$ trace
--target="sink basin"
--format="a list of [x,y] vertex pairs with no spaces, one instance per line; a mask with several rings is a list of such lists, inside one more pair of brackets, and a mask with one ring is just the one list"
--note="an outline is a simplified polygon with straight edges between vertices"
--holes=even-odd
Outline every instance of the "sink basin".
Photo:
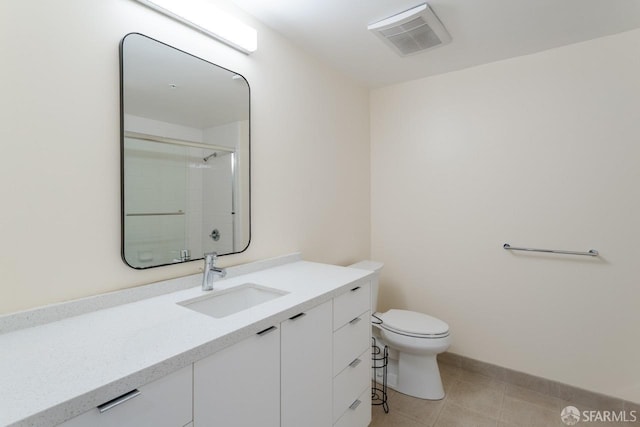
[[220,291],[212,291],[212,294],[180,302],[178,304],[190,309],[215,318],[222,318],[239,312],[282,296],[287,294],[287,292],[251,283],[247,283],[232,288]]

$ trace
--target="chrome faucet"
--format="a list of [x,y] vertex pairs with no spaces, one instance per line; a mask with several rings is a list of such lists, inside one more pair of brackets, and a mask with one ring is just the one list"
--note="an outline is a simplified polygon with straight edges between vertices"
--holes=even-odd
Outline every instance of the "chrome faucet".
[[220,268],[215,267],[215,262],[217,258],[217,252],[205,253],[204,264],[205,262],[202,286],[202,291],[208,291],[213,290],[213,283],[217,275],[221,278],[226,277],[226,269]]

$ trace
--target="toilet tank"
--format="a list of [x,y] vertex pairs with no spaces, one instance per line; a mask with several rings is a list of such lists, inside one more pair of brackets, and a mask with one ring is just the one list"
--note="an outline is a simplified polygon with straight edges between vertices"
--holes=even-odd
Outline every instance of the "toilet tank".
[[372,271],[375,273],[375,277],[371,281],[371,313],[376,313],[379,284],[379,275],[382,268],[384,264],[380,262],[368,260],[364,260],[347,267],[354,268],[364,270]]

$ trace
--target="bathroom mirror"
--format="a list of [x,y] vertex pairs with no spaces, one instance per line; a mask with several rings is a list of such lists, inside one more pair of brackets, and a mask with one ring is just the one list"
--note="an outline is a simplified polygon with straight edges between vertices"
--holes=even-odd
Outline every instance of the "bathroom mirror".
[[131,33],[123,37],[120,47],[121,87],[121,174],[122,210],[122,258],[130,267],[141,269],[202,259],[204,253],[215,251],[220,255],[242,252],[248,247],[250,240],[250,91],[248,83],[243,76],[138,33]]

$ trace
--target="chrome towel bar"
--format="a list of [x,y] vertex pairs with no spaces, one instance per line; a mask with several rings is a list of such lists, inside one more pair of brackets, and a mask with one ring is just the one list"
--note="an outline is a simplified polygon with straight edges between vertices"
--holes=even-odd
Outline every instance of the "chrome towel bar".
[[538,252],[560,254],[576,255],[585,256],[590,256],[594,257],[599,255],[599,251],[592,249],[586,252],[576,251],[554,250],[548,249],[524,248],[520,247],[512,247],[510,244],[506,243],[503,246],[504,249],[509,250],[523,251]]
[[134,213],[128,213],[125,215],[129,217],[144,216],[167,216],[180,215],[184,215],[184,211],[178,211],[176,212],[156,212]]

